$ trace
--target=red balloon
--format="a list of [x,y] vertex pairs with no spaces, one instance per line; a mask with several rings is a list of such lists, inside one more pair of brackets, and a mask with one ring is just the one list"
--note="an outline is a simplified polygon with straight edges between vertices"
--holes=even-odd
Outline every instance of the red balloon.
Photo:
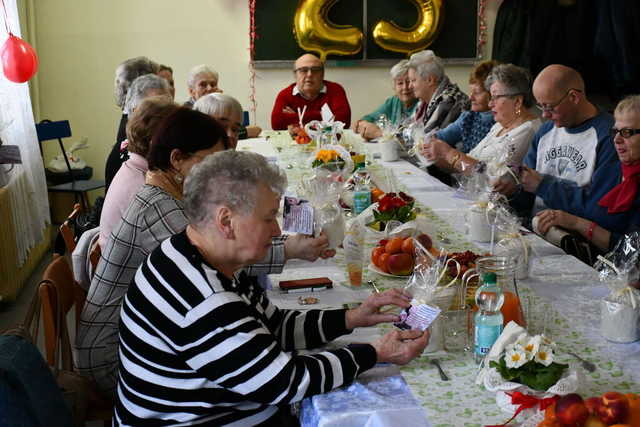
[[2,64],[3,71],[8,80],[18,83],[22,83],[27,81],[37,72],[38,66],[38,58],[32,46],[20,38],[10,34],[8,38],[0,50],[0,57]]

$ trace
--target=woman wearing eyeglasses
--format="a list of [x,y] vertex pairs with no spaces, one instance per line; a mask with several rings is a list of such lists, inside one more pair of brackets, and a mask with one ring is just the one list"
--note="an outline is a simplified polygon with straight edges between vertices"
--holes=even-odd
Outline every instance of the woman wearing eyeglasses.
[[[617,176],[614,187],[595,203],[587,206],[583,212],[576,212],[572,214],[562,210],[554,210],[548,209],[540,212],[537,216],[537,229],[540,234],[545,235],[553,225],[579,233],[601,251],[611,250],[624,233],[640,228],[640,194],[638,187],[640,183],[640,95],[633,95],[626,98],[619,103],[614,111],[615,127],[610,130],[614,146],[620,161],[620,168],[610,171]],[[579,191],[586,192],[593,190],[587,188]]]
[[519,165],[528,149],[530,141],[541,124],[541,120],[529,110],[534,104],[534,100],[531,90],[531,77],[528,71],[523,68],[510,64],[495,66],[484,84],[490,92],[489,106],[496,122],[485,137],[467,154],[453,148],[443,141],[434,138],[421,146],[421,152],[427,159],[436,161],[439,167],[454,172],[470,173],[478,163],[482,162],[487,165],[487,171],[489,175],[497,178],[506,173],[509,165]]

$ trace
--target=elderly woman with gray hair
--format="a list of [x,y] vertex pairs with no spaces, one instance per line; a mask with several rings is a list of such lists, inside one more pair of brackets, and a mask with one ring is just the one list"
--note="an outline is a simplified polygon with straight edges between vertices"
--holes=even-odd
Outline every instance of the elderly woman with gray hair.
[[219,93],[212,93],[199,98],[193,106],[194,110],[204,113],[216,119],[225,130],[229,139],[229,144],[230,148],[235,149],[239,139],[243,130],[242,121],[243,110],[239,102],[231,96]]
[[226,151],[211,155],[195,166],[185,182],[185,212],[189,222],[186,230],[167,239],[148,256],[137,272],[123,301],[119,335],[121,351],[114,419],[116,424],[133,425],[164,423],[235,425],[295,425],[287,406],[308,396],[325,392],[349,383],[378,362],[404,364],[421,354],[428,341],[428,332],[393,330],[372,344],[359,344],[302,355],[294,350],[316,348],[356,328],[399,320],[397,315],[378,312],[383,305],[409,306],[409,295],[397,289],[371,295],[356,309],[296,311],[276,308],[258,284],[240,270],[264,257],[271,245],[272,238],[281,234],[276,217],[287,181],[285,174],[257,153]]
[[185,107],[192,108],[197,100],[203,96],[212,93],[222,93],[223,91],[218,87],[219,77],[218,72],[204,64],[193,67],[189,72],[187,83],[187,87],[190,98],[183,104]]
[[478,163],[483,162],[488,166],[490,175],[500,175],[500,171],[506,171],[505,167],[509,165],[520,165],[527,151],[533,136],[541,124],[540,119],[530,111],[534,104],[531,75],[526,69],[510,64],[495,66],[484,84],[490,94],[489,106],[496,122],[485,137],[467,155],[455,149],[443,141],[434,139],[421,145],[421,152],[430,160],[444,162],[451,171],[470,173]]
[[445,127],[456,120],[463,110],[468,110],[470,106],[469,98],[456,84],[451,82],[445,74],[443,62],[432,50],[425,50],[414,54],[410,57],[408,74],[411,88],[419,101],[415,111],[414,120],[424,125],[425,132]]
[[382,136],[382,130],[377,126],[376,122],[382,115],[393,124],[398,125],[410,117],[414,112],[417,100],[412,90],[409,86],[409,80],[408,76],[409,64],[409,60],[402,60],[391,68],[390,73],[393,83],[393,87],[395,95],[390,97],[377,109],[371,113],[364,116],[356,124],[354,130],[367,140],[376,138]]
[[[150,96],[165,95],[171,96],[170,87],[167,80],[156,75],[159,69],[159,65],[143,57],[139,57],[128,66],[119,65],[120,74],[116,73],[116,94],[118,106],[122,108],[123,112],[116,142],[107,159],[105,167],[105,182],[107,191],[116,173],[128,157],[121,144],[126,138],[126,126],[128,117],[142,100]],[[127,82],[121,79],[133,76],[137,72],[142,73]],[[126,93],[122,93],[126,86]]]

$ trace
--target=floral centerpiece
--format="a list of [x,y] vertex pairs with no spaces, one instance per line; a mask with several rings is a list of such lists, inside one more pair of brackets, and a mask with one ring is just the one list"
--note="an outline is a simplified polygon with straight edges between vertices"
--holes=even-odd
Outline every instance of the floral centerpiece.
[[547,390],[557,382],[569,365],[554,363],[554,350],[556,344],[543,335],[530,336],[523,332],[516,341],[506,346],[504,354],[496,361],[490,361],[489,366],[496,369],[501,375],[506,380],[522,384],[534,390],[541,391]]
[[342,170],[345,164],[345,160],[341,158],[337,151],[333,149],[322,149],[317,151],[312,164],[312,168],[323,167],[329,170],[334,171]]
[[559,399],[559,397],[576,391],[579,384],[579,371],[572,366],[555,362],[557,348],[555,342],[543,335],[530,335],[521,327],[511,320],[486,357],[485,364],[476,382],[482,382],[487,390],[496,392],[496,402],[502,410],[512,415],[505,425],[522,413],[527,421],[538,421],[544,417],[544,409]]
[[389,222],[394,221],[401,223],[406,223],[415,219],[417,214],[414,208],[415,199],[412,197],[402,192],[396,193],[387,193],[378,201],[377,208],[373,208],[373,221],[366,225],[377,231],[385,231]]
[[330,178],[336,181],[342,182],[346,181],[353,170],[353,161],[349,152],[343,147],[339,145],[324,145],[315,151],[309,160],[311,168],[317,173],[324,172]]

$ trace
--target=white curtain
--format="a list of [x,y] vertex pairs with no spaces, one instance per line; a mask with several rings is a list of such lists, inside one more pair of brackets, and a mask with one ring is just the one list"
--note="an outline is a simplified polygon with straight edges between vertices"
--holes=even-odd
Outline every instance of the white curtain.
[[[46,227],[50,222],[48,197],[43,165],[35,129],[30,97],[28,83],[18,84],[7,80],[3,73],[0,73],[0,137],[5,145],[16,145],[20,147],[22,163],[6,173],[8,180],[7,188],[10,194],[15,227],[18,253],[18,265],[21,266],[27,258],[29,250],[43,239]],[[20,27],[16,0],[4,0],[8,16],[8,25],[13,34],[20,37]],[[0,47],[8,37],[5,27],[4,16],[0,10]],[[0,166],[7,172],[7,165]]]

